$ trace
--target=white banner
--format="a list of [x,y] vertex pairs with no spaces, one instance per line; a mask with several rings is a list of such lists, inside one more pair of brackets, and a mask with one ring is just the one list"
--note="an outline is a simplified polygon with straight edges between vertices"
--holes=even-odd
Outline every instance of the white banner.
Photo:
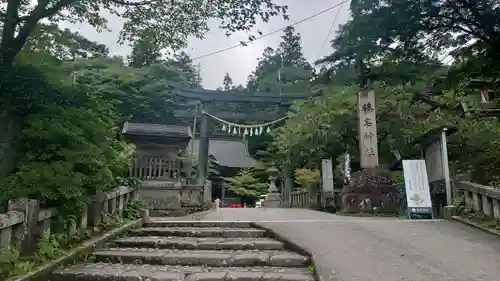
[[432,205],[429,184],[426,168],[425,160],[403,160],[402,162],[403,166],[406,195],[408,210],[409,213],[424,214],[432,214]]

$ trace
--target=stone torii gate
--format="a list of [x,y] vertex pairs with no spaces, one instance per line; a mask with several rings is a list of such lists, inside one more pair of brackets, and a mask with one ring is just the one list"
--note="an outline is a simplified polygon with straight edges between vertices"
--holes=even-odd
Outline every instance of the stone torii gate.
[[[231,112],[219,112],[215,114],[220,118],[226,120],[250,120],[268,122],[282,118],[286,112],[286,108],[294,101],[308,98],[320,95],[322,91],[318,91],[308,94],[301,93],[295,94],[283,93],[279,94],[264,92],[244,92],[240,93],[236,92],[228,92],[216,90],[186,89],[178,89],[178,96],[184,99],[200,102],[203,109],[205,105],[221,102],[225,103],[250,104],[261,104],[276,105],[280,106],[281,117],[275,114],[261,113],[252,115],[243,113]],[[198,172],[198,184],[203,184],[207,178],[208,172],[209,146],[210,117],[204,109],[202,112],[196,111],[179,110],[174,112],[174,116],[182,118],[201,118],[200,141],[199,147],[197,168]],[[285,190],[293,190],[293,178],[291,167],[287,162],[284,167],[285,185]]]

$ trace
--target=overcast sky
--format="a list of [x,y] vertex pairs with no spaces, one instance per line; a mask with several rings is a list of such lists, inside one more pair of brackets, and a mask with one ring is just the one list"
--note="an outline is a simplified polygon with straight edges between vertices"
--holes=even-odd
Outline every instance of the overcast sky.
[[[256,60],[267,46],[275,47],[279,44],[282,31],[251,43],[246,47],[240,47],[200,59],[195,61],[200,64],[203,86],[208,89],[214,89],[221,85],[225,72],[229,73],[235,84],[245,84],[248,76],[256,67]],[[295,26],[296,30],[301,34],[304,53],[307,59],[311,62],[332,51],[328,43],[322,48],[338,8],[335,8],[323,14]],[[289,6],[290,21],[286,21],[280,18],[275,18],[269,22],[261,24],[258,28],[265,33],[272,32],[294,22],[296,22],[337,4],[343,0],[276,0],[275,3]],[[248,40],[248,33],[241,33],[226,37],[225,32],[218,29],[215,22],[212,29],[203,40],[191,39],[186,52],[194,58],[208,54],[234,45],[243,40]],[[117,36],[122,23],[119,19],[110,19],[109,26],[113,32],[98,33],[90,26],[79,24],[75,25],[63,24],[62,26],[76,30],[89,39],[107,45],[112,54],[125,56],[131,51],[129,46],[116,44]],[[349,15],[348,10],[349,3],[344,3],[341,7],[334,29],[347,20]],[[334,32],[329,36],[329,40],[334,36]]]

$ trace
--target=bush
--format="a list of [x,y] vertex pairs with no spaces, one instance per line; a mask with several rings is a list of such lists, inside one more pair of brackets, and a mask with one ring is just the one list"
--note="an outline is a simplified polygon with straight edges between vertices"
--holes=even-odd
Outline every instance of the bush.
[[[19,73],[11,77],[26,77],[23,72],[29,72],[30,81],[21,79],[2,84],[3,107],[10,98],[11,105],[5,109],[24,117],[22,130],[18,138],[18,159],[15,172],[4,180],[0,186],[0,198],[9,198],[28,197],[39,200],[50,206],[58,206],[61,214],[69,215],[78,213],[96,191],[107,191],[117,186],[117,177],[123,175],[128,169],[133,151],[132,147],[117,139],[116,115],[113,106],[99,93],[87,91],[84,86],[78,88],[49,83],[45,77],[26,67],[14,69]],[[28,83],[25,87],[18,83]],[[26,87],[31,90],[23,91]],[[34,91],[37,86],[39,91]]]

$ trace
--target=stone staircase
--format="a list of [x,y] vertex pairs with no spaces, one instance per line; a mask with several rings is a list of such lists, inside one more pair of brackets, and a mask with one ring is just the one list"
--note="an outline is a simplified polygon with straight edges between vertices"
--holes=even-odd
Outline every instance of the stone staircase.
[[50,281],[217,281],[314,281],[309,257],[285,249],[285,244],[272,238],[267,231],[255,228],[248,222],[205,222],[201,221],[185,222],[178,222],[155,220],[149,220],[140,228],[131,231],[127,237],[118,238],[105,248],[96,250],[94,262],[86,262],[53,272]]

